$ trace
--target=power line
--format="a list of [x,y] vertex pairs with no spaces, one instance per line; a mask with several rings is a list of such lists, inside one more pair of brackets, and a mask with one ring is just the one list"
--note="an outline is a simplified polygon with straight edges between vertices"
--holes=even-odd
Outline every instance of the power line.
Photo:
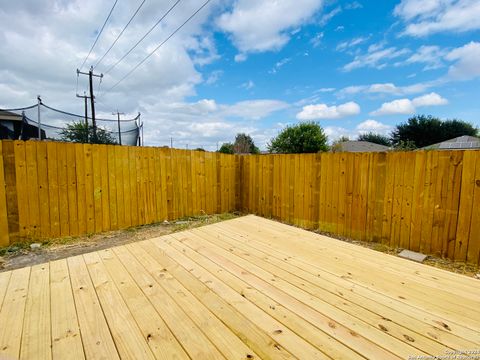
[[115,0],[115,1],[105,21],[94,42],[87,55],[79,69],[82,70],[82,69],[90,55],[97,42],[105,27],[116,5],[118,1],[119,0]]
[[137,14],[144,4],[146,0],[143,0],[134,13],[130,19],[116,38],[112,44],[105,53],[97,62],[94,66],[95,69],[103,60],[113,47],[119,39],[123,34],[126,29],[130,24]]
[[144,35],[135,45],[131,48],[113,65],[104,72],[106,74],[108,73],[120,63],[127,56],[145,39],[160,23],[177,5],[181,0],[177,0],[168,10]]
[[102,97],[106,93],[110,91],[117,86],[130,75],[139,67],[149,58],[162,46],[172,37],[180,30],[194,17],[212,0],[208,0],[199,8],[186,20],[161,43],[141,61],[133,68],[122,78],[114,85],[102,94]]

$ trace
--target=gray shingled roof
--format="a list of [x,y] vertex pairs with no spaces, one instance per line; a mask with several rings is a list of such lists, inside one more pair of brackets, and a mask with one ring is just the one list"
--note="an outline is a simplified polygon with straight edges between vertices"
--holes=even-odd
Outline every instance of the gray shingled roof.
[[384,152],[389,150],[389,147],[382,145],[366,141],[345,141],[339,143],[339,151],[350,152]]
[[422,149],[442,149],[446,150],[453,149],[480,149],[480,138],[465,135],[448,140],[421,148]]

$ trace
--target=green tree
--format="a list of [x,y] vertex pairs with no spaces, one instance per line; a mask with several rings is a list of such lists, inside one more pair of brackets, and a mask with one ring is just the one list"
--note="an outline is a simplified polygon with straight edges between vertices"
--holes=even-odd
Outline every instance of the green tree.
[[288,126],[284,129],[274,138],[272,138],[268,146],[268,150],[273,153],[313,153],[321,151],[328,151],[327,138],[321,126],[315,122],[303,122],[292,126]]
[[226,154],[234,154],[233,145],[232,143],[223,143],[218,152]]
[[235,141],[233,145],[233,149],[234,153],[239,154],[245,154],[249,153],[253,154],[257,154],[259,153],[259,149],[255,146],[254,142],[250,135],[248,135],[244,133],[238,133],[236,136]]
[[471,123],[456,119],[443,121],[430,115],[417,115],[408,119],[407,122],[396,126],[391,136],[391,142],[396,147],[403,142],[404,144],[408,142],[413,143],[416,148],[419,148],[427,146],[464,135],[477,136],[478,131]]
[[387,146],[391,146],[392,145],[390,140],[387,136],[371,132],[368,133],[360,134],[357,139],[359,141],[366,141],[381,145]]
[[342,148],[341,143],[345,142],[350,141],[349,137],[347,136],[342,136],[336,140],[333,141],[331,146],[330,149],[333,152],[337,152],[342,151]]
[[196,151],[200,151],[205,152],[205,149],[204,149],[200,147],[193,149]]
[[117,144],[116,140],[105,130],[97,127],[96,130],[90,125],[87,126],[82,120],[77,122],[72,122],[71,124],[67,124],[67,128],[62,130],[60,133],[62,141],[69,142],[83,143],[102,144]]

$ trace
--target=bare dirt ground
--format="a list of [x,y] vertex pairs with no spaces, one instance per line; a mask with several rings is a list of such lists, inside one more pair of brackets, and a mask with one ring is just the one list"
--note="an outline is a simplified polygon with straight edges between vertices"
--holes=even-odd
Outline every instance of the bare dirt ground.
[[[192,228],[234,218],[242,214],[237,213],[229,214],[209,215],[185,218],[170,222],[147,225],[121,230],[87,236],[53,239],[43,242],[39,249],[31,249],[31,243],[23,243],[13,244],[6,248],[0,248],[0,272],[37,264],[82,254],[128,243],[149,239]],[[480,279],[480,270],[478,266],[466,264],[462,262],[455,262],[451,260],[429,256],[424,262],[424,264],[453,272]],[[388,247],[378,243],[358,241],[315,230],[313,232],[396,256],[404,249]]]
[[149,239],[192,228],[234,218],[239,215],[233,214],[220,214],[218,215],[189,217],[166,223],[162,223],[147,225],[121,230],[86,236],[53,239],[42,242],[33,242],[34,243],[41,244],[40,248],[32,249],[30,246],[32,242],[28,242],[13,244],[6,248],[0,248],[0,272],[15,269],[82,254],[133,242]]

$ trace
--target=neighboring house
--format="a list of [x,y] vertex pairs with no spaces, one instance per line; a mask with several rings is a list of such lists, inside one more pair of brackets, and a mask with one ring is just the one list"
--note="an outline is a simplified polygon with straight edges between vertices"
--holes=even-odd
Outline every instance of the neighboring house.
[[[0,139],[25,140],[34,139],[38,139],[38,127],[27,123],[26,119],[24,115],[11,112],[3,110],[0,110]],[[44,130],[42,130],[41,135],[43,140],[47,137]]]
[[457,137],[446,141],[424,147],[418,150],[459,150],[476,149],[480,149],[480,138],[465,135],[463,136]]
[[382,145],[366,141],[344,141],[337,144],[333,146],[332,151],[335,152],[383,152],[391,150],[389,147]]

